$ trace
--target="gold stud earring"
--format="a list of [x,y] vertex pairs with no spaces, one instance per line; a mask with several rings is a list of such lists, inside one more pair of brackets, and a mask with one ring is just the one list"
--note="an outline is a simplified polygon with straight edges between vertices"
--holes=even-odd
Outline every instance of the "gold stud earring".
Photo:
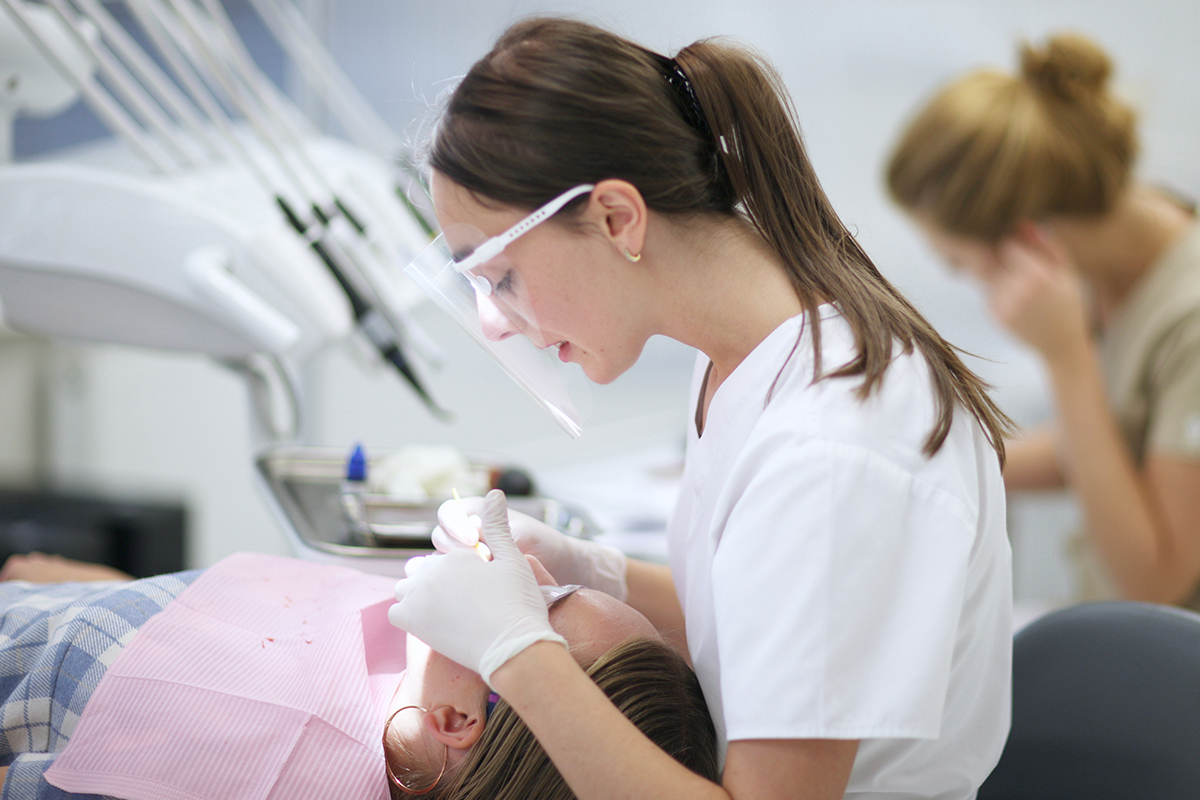
[[635,263],[639,262],[642,256],[639,254],[635,255],[630,252],[628,248],[624,248],[624,255],[629,262]]

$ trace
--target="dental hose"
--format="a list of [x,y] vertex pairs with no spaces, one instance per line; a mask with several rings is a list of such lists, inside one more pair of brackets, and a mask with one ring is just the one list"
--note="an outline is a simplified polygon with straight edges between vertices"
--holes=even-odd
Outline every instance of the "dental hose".
[[[382,357],[397,369],[435,417],[446,423],[453,419],[453,415],[438,405],[425,388],[402,349],[397,337],[381,313],[367,303],[351,283],[323,243],[322,239],[311,237],[308,228],[282,196],[276,195],[275,199],[289,223],[308,244],[326,266],[347,297],[356,323],[376,348]],[[313,207],[320,221],[326,216]]]

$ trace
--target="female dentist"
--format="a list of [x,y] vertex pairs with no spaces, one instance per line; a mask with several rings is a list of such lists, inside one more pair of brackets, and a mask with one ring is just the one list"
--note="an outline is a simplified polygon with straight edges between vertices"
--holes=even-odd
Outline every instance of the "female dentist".
[[1077,572],[1077,600],[1126,599],[1176,604],[1200,610],[1200,225],[1194,208],[1136,176],[1137,134],[1135,111],[1111,89],[1112,62],[1099,45],[1077,34],[1059,34],[1036,46],[1022,46],[1018,71],[974,70],[938,89],[899,136],[886,171],[890,192],[949,264],[980,283],[996,320],[1040,355],[1049,378],[1056,412],[1054,422],[1011,442],[1004,476],[1009,491],[1070,488],[1079,502],[1085,525],[1070,549]]
[[[669,529],[670,569],[631,560],[609,548],[565,537],[507,510],[499,491],[477,505],[492,561],[463,546],[418,561],[398,586],[392,621],[481,675],[526,721],[579,798],[971,798],[1000,755],[1008,728],[1011,625],[1010,571],[999,448],[1007,422],[948,345],[878,272],[830,207],[807,159],[783,89],[769,66],[745,50],[715,41],[698,41],[669,59],[585,23],[535,18],[512,26],[457,86],[436,132],[431,151],[433,202],[447,242],[478,293],[481,326],[494,340],[521,334],[604,383],[628,370],[651,335],[667,335],[700,350],[683,486]],[[690,773],[658,750],[597,691],[554,636],[522,549],[540,557],[554,576],[622,596],[664,631],[682,632],[727,752],[720,786]]]

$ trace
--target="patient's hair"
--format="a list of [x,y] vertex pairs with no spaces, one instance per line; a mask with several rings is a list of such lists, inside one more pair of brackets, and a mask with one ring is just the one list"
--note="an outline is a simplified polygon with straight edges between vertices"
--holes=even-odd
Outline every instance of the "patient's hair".
[[[685,659],[668,645],[654,639],[635,639],[617,646],[600,656],[586,672],[621,712],[662,749],[692,771],[711,780],[719,780],[716,733],[697,678]],[[508,704],[501,700],[492,712],[484,732],[467,757],[452,774],[448,773],[425,797],[434,800],[572,800],[575,796],[534,736]],[[437,774],[422,775],[410,770],[406,772],[406,783],[420,786],[432,783]],[[401,800],[407,796],[392,786],[392,799]]]
[[1106,53],[1092,41],[1075,33],[1052,36],[1041,48],[1022,45],[1020,72],[1014,75],[987,69],[969,73],[944,86],[919,112],[900,137],[887,166],[887,185],[893,199],[908,211],[921,213],[947,233],[995,243],[1011,233],[1020,222],[1053,215],[1093,217],[1107,212],[1129,183],[1137,149],[1135,113],[1111,93],[1108,80],[1113,67]]

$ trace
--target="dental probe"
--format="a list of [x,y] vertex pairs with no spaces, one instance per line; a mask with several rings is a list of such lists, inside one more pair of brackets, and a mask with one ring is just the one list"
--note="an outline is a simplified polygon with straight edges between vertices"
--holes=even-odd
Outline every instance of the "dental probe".
[[491,552],[487,545],[478,539],[478,533],[474,524],[472,524],[463,506],[456,488],[452,488],[455,505],[451,507],[460,513],[451,521],[451,527],[455,529],[449,532],[457,539],[465,545],[472,538],[476,539],[475,543],[471,546],[485,562],[492,560]]

